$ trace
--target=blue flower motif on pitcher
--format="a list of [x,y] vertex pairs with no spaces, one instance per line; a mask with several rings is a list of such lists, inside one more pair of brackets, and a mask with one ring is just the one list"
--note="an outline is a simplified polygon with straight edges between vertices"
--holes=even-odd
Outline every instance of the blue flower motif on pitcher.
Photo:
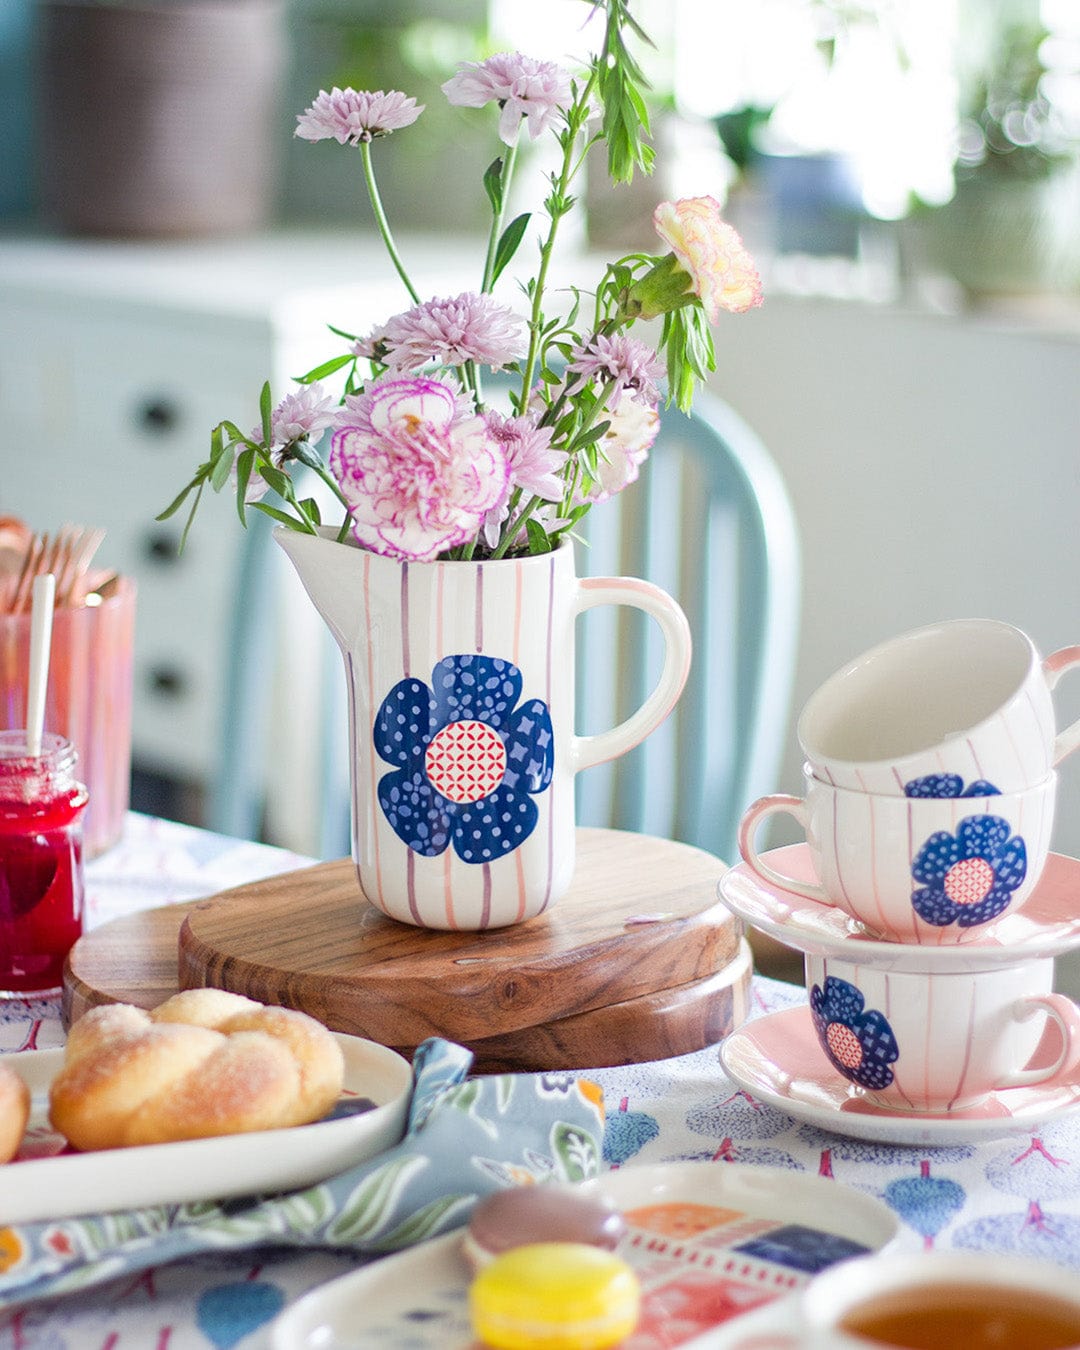
[[988,922],[1008,907],[1014,892],[1025,879],[1027,868],[1025,839],[1013,833],[1007,820],[990,814],[962,818],[953,834],[943,830],[935,833],[922,846],[912,865],[912,878],[923,887],[912,894],[912,904],[917,914],[929,924],[943,927],[956,921],[959,927],[970,927]]
[[399,838],[413,851],[425,857],[439,857],[451,843],[465,863],[486,864],[513,851],[533,832],[540,813],[532,797],[550,787],[554,762],[554,740],[549,708],[541,699],[530,699],[519,707],[523,681],[520,670],[508,660],[484,655],[462,654],[446,657],[434,666],[430,685],[412,677],[400,680],[379,707],[373,730],[373,744],[381,759],[397,767],[378,782],[378,799],[385,816]]
[[819,1041],[829,1060],[844,1077],[868,1089],[879,1090],[888,1086],[895,1078],[890,1067],[899,1057],[899,1049],[894,1033],[884,1014],[877,1010],[864,1010],[864,994],[850,982],[828,975],[823,988],[816,984],[811,987],[809,999],[812,1018]]

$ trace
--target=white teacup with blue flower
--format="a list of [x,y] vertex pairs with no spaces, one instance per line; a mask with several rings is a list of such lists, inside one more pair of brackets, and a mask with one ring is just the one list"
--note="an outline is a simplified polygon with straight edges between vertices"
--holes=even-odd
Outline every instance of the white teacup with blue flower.
[[890,1109],[936,1114],[969,1108],[999,1089],[1034,1086],[1057,1075],[1080,1047],[1080,1011],[1069,997],[1052,992],[1054,959],[1048,958],[974,972],[899,972],[829,957],[806,955],[805,976],[811,1015],[821,1048],[833,1067],[871,1100]]
[[907,795],[911,784],[933,775],[957,775],[966,782],[989,781],[1004,793],[1019,792],[1043,781],[1055,766],[1080,746],[1080,718],[1058,732],[1051,694],[1064,673],[1080,667],[1080,646],[1066,647],[1043,659],[1030,637],[1018,628],[997,620],[977,618],[943,621],[895,636],[853,659],[827,679],[808,699],[799,716],[797,734],[804,758],[817,778],[836,786],[882,795]]
[[[966,784],[959,776],[934,774],[911,783],[909,796],[888,796],[835,787],[814,777],[807,766],[804,770],[805,796],[774,794],[752,803],[741,820],[739,846],[747,866],[767,884],[837,907],[861,922],[871,936],[894,942],[936,945],[978,941],[993,921],[1020,908],[1034,890],[1048,857],[1055,811],[1057,780],[1053,773],[1028,790],[1006,795],[984,780]],[[818,881],[810,883],[784,874],[757,848],[756,836],[763,821],[776,814],[790,814],[804,829]]]
[[[495,561],[401,561],[333,541],[333,530],[316,535],[281,529],[274,532],[344,655],[350,705],[353,856],[362,892],[375,907],[401,922],[434,929],[475,931],[515,924],[543,912],[569,888],[575,865],[574,776],[584,768],[617,757],[643,740],[672,711],[685,683],[692,655],[689,627],[680,606],[660,588],[635,578],[576,578],[572,544],[566,543],[548,553]],[[606,603],[632,605],[656,619],[666,648],[657,686],[636,712],[612,729],[592,736],[574,734],[575,620],[582,611]]]

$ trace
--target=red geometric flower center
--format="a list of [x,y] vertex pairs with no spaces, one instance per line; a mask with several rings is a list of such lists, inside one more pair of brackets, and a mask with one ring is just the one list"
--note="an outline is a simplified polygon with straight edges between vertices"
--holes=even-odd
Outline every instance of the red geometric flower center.
[[448,800],[461,804],[475,802],[492,792],[502,781],[507,764],[505,744],[488,723],[477,721],[459,721],[448,724],[430,743],[425,754],[425,768],[429,779],[437,791]]
[[994,870],[986,860],[979,858],[969,858],[954,864],[947,873],[944,880],[944,889],[946,894],[953,903],[963,906],[977,903],[984,899],[993,887],[995,879]]
[[863,1048],[856,1034],[846,1024],[833,1022],[828,1024],[826,1031],[827,1044],[835,1059],[847,1069],[857,1069],[863,1061]]

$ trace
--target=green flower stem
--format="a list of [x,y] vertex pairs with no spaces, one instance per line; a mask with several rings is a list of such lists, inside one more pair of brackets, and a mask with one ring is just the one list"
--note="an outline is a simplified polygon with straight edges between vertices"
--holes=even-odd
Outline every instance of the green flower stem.
[[488,292],[492,289],[493,281],[492,275],[499,241],[502,234],[510,188],[516,165],[518,146],[518,139],[507,148],[503,159],[498,210],[494,212],[486,253],[481,291]]
[[[492,555],[493,560],[503,557],[511,543],[518,535],[527,520],[546,499],[538,496],[532,496],[515,519],[511,514],[504,528],[502,536]],[[573,483],[577,481],[576,451],[583,437],[595,423],[602,412],[606,411],[607,400],[615,387],[615,381],[611,380],[604,385],[593,408],[579,429],[574,441],[567,449],[568,467],[573,467],[575,471]],[[564,497],[563,506],[569,505]],[[573,488],[571,484],[571,496]]]
[[[542,306],[547,276],[552,260],[559,223],[567,208],[552,211],[547,237],[541,247],[540,262],[534,288],[530,324],[530,343],[522,380],[522,407],[526,407],[533,382],[539,352]],[[564,201],[569,187],[583,160],[583,155],[575,165],[574,145],[598,75],[594,64],[586,84],[569,116],[568,133],[558,183],[553,191],[551,200],[555,206]]]
[[360,148],[366,186],[376,221],[391,260],[414,304],[420,304],[420,297],[413,285],[398,254],[380,196],[375,177],[369,142],[360,142]]

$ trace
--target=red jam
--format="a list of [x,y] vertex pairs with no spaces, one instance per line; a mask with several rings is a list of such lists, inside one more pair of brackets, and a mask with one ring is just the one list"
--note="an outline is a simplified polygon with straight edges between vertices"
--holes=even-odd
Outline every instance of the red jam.
[[0,733],[0,994],[19,996],[61,988],[64,959],[82,931],[84,902],[82,859],[82,817],[88,798],[87,790],[74,778],[75,751],[61,735],[45,734],[39,756],[28,755],[24,731],[4,731]]

